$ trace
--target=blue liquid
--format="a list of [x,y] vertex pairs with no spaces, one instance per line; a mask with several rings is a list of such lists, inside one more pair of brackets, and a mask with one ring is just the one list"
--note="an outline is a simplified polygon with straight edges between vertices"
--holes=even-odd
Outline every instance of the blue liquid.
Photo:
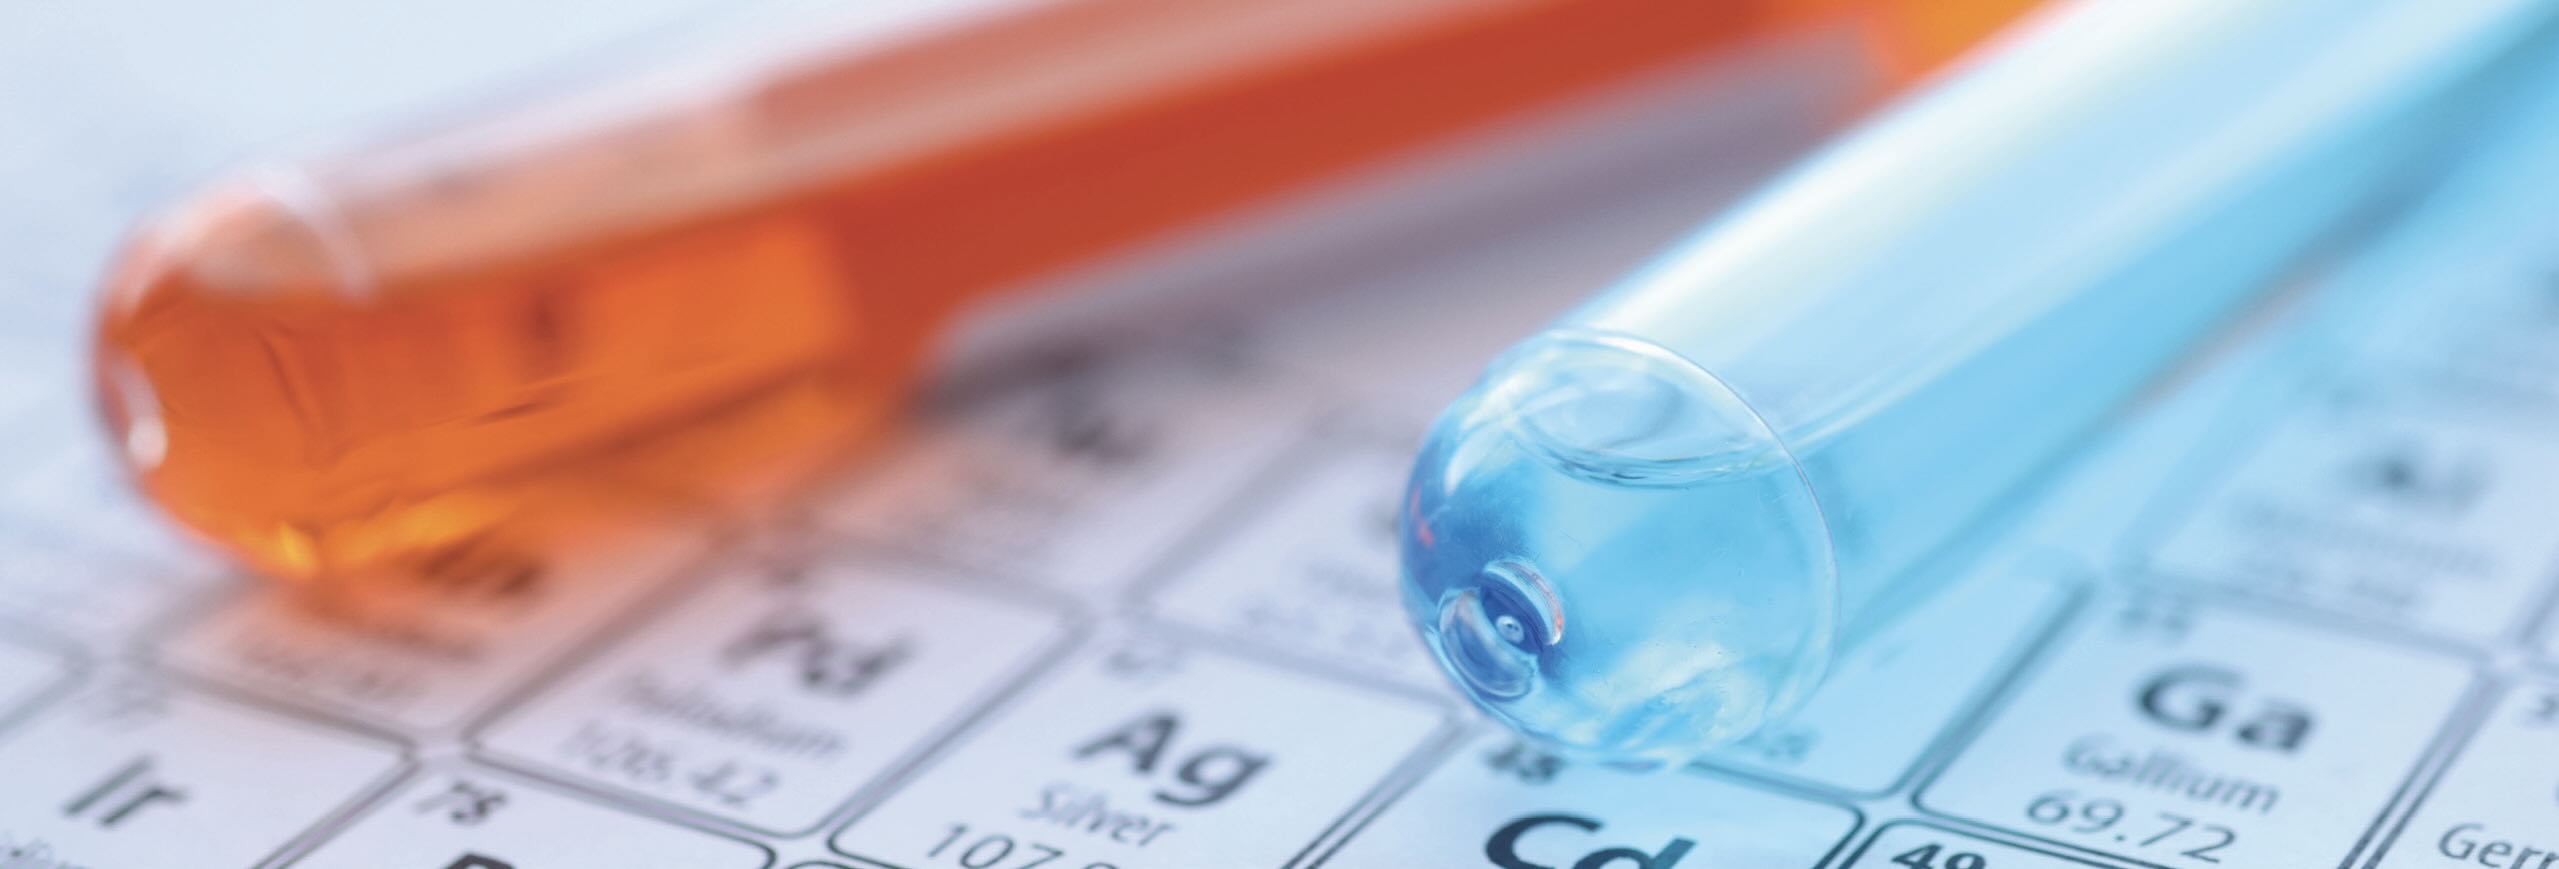
[[2354,0],[2098,0],[2063,10],[1967,73],[1861,131],[1762,197],[1499,359],[1439,420],[1416,462],[1405,513],[1405,600],[1415,624],[1457,684],[1490,715],[1557,748],[1614,757],[1682,759],[1753,730],[1815,688],[1833,655],[1892,614],[1929,556],[1967,545],[1966,532],[2211,330],[2248,304],[2317,237],[2428,171],[2474,115],[2489,110],[2559,13],[2547,2],[2375,4]]

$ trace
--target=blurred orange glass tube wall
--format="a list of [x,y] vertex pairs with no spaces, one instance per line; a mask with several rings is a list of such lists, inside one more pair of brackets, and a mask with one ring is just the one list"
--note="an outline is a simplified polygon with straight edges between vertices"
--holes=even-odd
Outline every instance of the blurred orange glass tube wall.
[[1775,29],[1860,21],[1883,68],[1913,71],[1987,30],[2026,0],[1847,2],[1840,0],[1071,0],[988,17],[876,47],[799,50],[743,63],[652,74],[370,150],[245,173],[209,189],[146,228],[109,278],[95,360],[103,413],[135,478],[176,519],[267,572],[298,578],[414,572],[493,552],[538,557],[633,511],[717,509],[767,497],[874,426],[904,394],[940,325],[989,292],[1396,152]]

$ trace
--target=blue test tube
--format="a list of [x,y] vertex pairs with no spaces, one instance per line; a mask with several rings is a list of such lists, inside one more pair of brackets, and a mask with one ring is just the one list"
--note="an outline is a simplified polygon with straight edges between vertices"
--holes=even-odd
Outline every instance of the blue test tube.
[[1951,77],[1850,135],[1749,202],[1505,354],[1438,419],[1415,463],[1403,515],[1404,601],[1421,635],[1457,685],[1491,716],[1558,749],[1614,758],[1682,759],[1751,731],[1817,686],[1833,656],[1900,608],[1924,558],[1972,544],[1965,532],[2209,332],[2247,304],[2322,234],[2426,172],[2555,29],[2559,3],[2540,0],[2083,0],[2030,19]]

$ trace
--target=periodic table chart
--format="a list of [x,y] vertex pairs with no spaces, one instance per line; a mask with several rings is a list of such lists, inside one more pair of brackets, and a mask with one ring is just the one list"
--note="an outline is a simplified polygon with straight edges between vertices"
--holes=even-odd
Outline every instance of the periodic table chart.
[[[1853,650],[1800,712],[1685,769],[1629,770],[1550,755],[1477,720],[1441,683],[1405,626],[1394,584],[1394,513],[1409,445],[1475,363],[1799,145],[1755,115],[1756,156],[1699,127],[1646,145],[1656,157],[1720,141],[1735,169],[1676,182],[1578,177],[1607,204],[1530,188],[1505,194],[1544,216],[1488,229],[1325,242],[1275,279],[1233,245],[1168,257],[1097,282],[1324,282],[1333,289],[1073,334],[968,370],[931,395],[914,430],[802,510],[754,528],[668,534],[579,563],[487,572],[349,601],[287,596],[161,534],[112,480],[76,392],[76,347],[40,337],[0,345],[0,743],[0,868],[619,869],[1178,869],[1471,866],[1511,869],[2062,869],[2066,867],[2559,867],[2559,635],[2549,614],[2559,569],[2559,219],[2557,97],[2510,122],[2493,154],[2352,242],[2293,306],[2094,442],[1962,577]],[[1593,166],[1621,163],[1612,145],[1580,152]]]

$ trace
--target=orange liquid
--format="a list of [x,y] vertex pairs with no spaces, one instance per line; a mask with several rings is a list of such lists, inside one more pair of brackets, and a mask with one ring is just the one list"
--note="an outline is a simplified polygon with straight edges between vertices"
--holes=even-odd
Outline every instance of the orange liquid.
[[[204,193],[149,228],[126,254],[104,300],[95,362],[104,412],[136,479],[173,517],[264,571],[302,580],[432,572],[465,560],[524,559],[608,538],[634,517],[715,513],[770,501],[873,431],[901,400],[942,324],[991,291],[1369,161],[1769,30],[1836,14],[1829,3],[1672,0],[1077,0],[854,53],[815,52],[687,76],[663,76],[336,160],[246,175]],[[2022,0],[1866,6],[1895,61],[1925,61],[1987,28]]]

